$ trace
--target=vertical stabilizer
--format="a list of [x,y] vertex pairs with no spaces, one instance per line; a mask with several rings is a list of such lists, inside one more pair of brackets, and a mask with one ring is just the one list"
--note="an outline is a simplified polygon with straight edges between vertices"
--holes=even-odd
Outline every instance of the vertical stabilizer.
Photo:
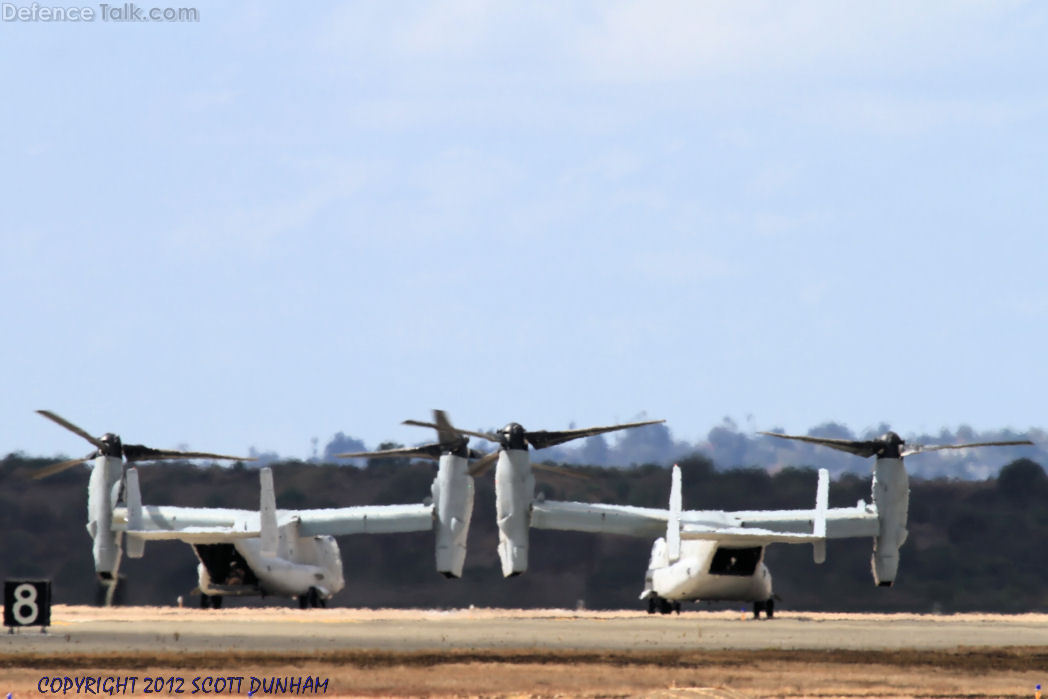
[[[137,468],[129,468],[125,475],[127,519],[127,529],[131,532],[141,530],[143,525],[142,516],[142,501]],[[141,558],[144,554],[145,540],[129,532],[124,547],[129,558]]]
[[278,535],[276,514],[275,491],[272,470],[268,467],[260,470],[260,524],[261,554],[272,557],[277,555],[278,543]]
[[680,528],[680,517],[682,509],[682,487],[681,470],[675,463],[672,470],[671,479],[671,487],[666,538],[669,562],[673,562],[680,558],[681,549]]
[[815,563],[820,564],[826,560],[826,514],[828,507],[829,474],[827,469],[819,469],[818,476],[817,490],[813,524],[813,535],[822,539],[813,543],[813,557]]

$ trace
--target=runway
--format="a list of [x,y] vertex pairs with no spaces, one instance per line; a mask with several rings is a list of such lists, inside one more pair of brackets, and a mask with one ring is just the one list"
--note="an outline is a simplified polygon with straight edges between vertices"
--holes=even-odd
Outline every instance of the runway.
[[0,666],[11,687],[0,689],[42,696],[36,686],[43,677],[109,673],[180,677],[188,690],[194,677],[294,674],[328,678],[325,696],[384,695],[643,695],[699,688],[716,696],[1031,696],[1036,683],[1048,685],[1048,615],[869,615],[786,612],[769,621],[734,612],[687,612],[678,616],[650,616],[644,613],[549,610],[294,610],[285,608],[210,610],[163,608],[98,608],[55,606],[48,634],[29,629],[0,639]]
[[81,653],[86,646],[94,652],[206,652],[215,650],[320,652],[349,649],[390,650],[394,651],[530,649],[591,651],[803,649],[807,650],[940,649],[971,647],[1048,646],[1048,615],[872,615],[787,612],[770,621],[735,612],[693,612],[664,616],[641,613],[550,610],[295,610],[283,608],[204,610],[149,607],[104,609],[88,607],[55,606],[49,635],[30,630],[1,637],[0,653],[46,652],[59,655]]

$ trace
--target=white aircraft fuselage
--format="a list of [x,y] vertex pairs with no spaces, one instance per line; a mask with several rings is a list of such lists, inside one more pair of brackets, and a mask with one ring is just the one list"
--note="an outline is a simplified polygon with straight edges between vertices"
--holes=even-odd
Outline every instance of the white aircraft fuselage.
[[344,589],[343,567],[339,547],[334,537],[323,535],[306,537],[282,537],[281,550],[275,557],[262,552],[262,540],[258,538],[241,539],[228,544],[198,545],[194,547],[201,562],[198,566],[199,588],[206,595],[251,594],[282,595],[295,597],[307,594],[313,587],[324,600]]
[[665,539],[659,538],[653,545],[651,562],[645,580],[645,588],[642,599],[654,596],[670,601],[723,600],[762,602],[772,598],[772,576],[763,561],[765,547],[726,547],[715,541],[701,540],[687,540],[681,542],[680,558],[672,563],[667,560]]

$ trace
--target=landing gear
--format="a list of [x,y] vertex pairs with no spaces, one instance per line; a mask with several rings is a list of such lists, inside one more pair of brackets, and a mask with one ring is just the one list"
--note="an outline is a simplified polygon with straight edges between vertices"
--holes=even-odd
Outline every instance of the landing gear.
[[657,612],[664,615],[672,613],[680,614],[681,609],[681,605],[680,601],[671,601],[654,595],[648,598],[648,613],[653,614]]
[[201,593],[200,605],[201,609],[220,609],[222,606],[223,597],[220,595],[215,595],[213,596]]
[[300,609],[315,608],[326,608],[326,602],[321,596],[316,587],[310,587],[307,593],[298,597]]
[[770,598],[765,601],[754,601],[753,610],[754,619],[759,619],[761,611],[764,611],[767,619],[772,619],[774,615],[774,598]]

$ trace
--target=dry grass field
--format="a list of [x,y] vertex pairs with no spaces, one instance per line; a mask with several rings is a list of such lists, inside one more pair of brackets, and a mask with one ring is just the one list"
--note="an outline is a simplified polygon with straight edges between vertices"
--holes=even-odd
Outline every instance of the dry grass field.
[[[162,695],[209,695],[217,679],[225,680],[222,695],[247,696],[252,678],[319,678],[326,681],[326,696],[832,697],[1033,697],[1035,684],[1048,684],[1048,615],[957,615],[953,616],[786,614],[768,623],[725,612],[690,612],[677,617],[652,617],[631,612],[585,612],[514,610],[349,610],[233,609],[216,612],[155,608],[105,609],[57,606],[47,635],[31,630],[4,636],[0,646],[0,691],[18,697],[64,696],[93,696],[73,687],[62,694],[63,679],[136,677],[135,696],[153,696],[157,678],[163,678]],[[287,695],[273,688],[269,696]]]

